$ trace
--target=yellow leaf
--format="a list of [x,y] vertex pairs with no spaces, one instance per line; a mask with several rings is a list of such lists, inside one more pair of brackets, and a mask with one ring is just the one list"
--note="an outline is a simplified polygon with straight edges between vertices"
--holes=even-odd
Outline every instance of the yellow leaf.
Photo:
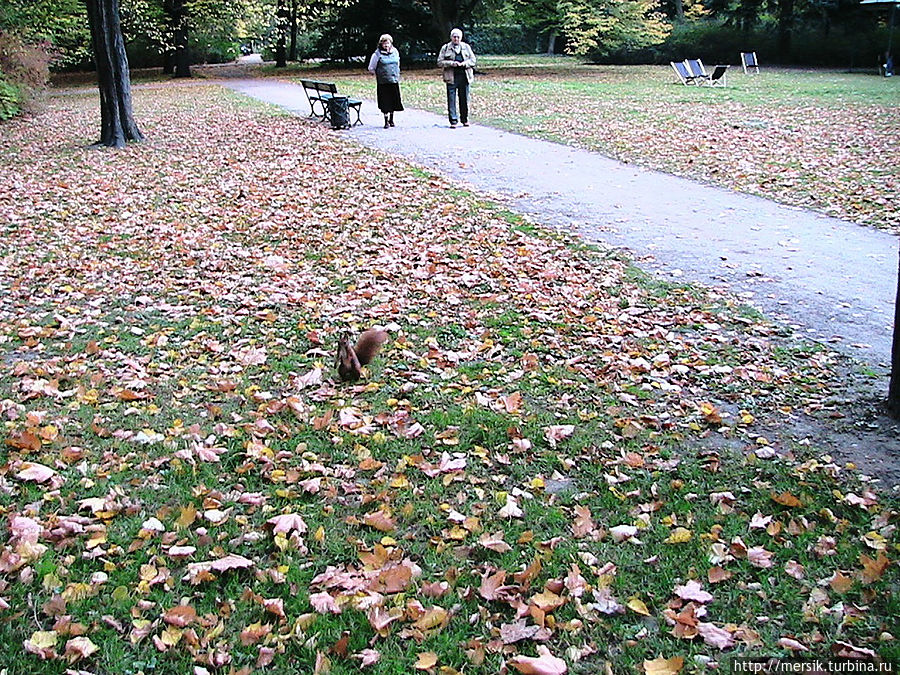
[[885,538],[876,532],[870,531],[862,537],[864,543],[871,548],[875,550],[885,550],[887,545]]
[[418,654],[417,660],[414,666],[417,670],[427,670],[433,667],[437,664],[438,658],[437,654],[433,652],[423,652]]
[[36,648],[39,649],[44,649],[54,647],[56,644],[58,639],[58,635],[56,631],[35,631],[32,635],[28,642]]
[[637,597],[632,597],[627,603],[627,607],[633,611],[639,614],[646,616],[650,616],[650,612],[645,603]]
[[167,646],[174,646],[182,639],[183,630],[172,626],[167,626],[160,636],[161,641]]
[[677,527],[663,543],[674,544],[684,543],[690,541],[692,537],[692,532],[682,527]]
[[645,675],[675,675],[683,668],[684,662],[684,658],[679,656],[666,659],[662,657],[649,661],[645,660],[643,664]]

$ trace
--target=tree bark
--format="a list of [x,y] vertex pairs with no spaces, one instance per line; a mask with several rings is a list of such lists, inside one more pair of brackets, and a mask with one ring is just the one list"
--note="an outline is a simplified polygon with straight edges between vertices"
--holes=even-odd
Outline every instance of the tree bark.
[[897,291],[895,301],[895,310],[892,348],[891,373],[887,406],[888,410],[895,418],[900,419],[900,256],[898,256],[898,274]]
[[130,84],[130,73],[121,29],[118,0],[86,0],[100,95],[101,121],[101,135],[97,145],[121,148],[129,141],[142,141],[143,137],[133,117]]
[[288,27],[288,9],[286,3],[287,0],[278,0],[276,15],[276,28],[278,32],[275,53],[275,67],[279,68],[283,68],[287,66],[286,55],[286,35]]
[[548,40],[547,55],[551,56],[555,55],[555,48],[558,35],[557,31],[553,30],[550,34]]
[[789,60],[792,40],[793,26],[795,18],[795,9],[794,0],[778,0],[777,21],[777,50],[780,58],[783,62]]
[[291,0],[290,3],[289,20],[290,24],[290,39],[287,59],[294,62],[298,61],[297,54],[298,26],[298,0]]
[[174,62],[174,78],[191,78],[187,15],[184,0],[170,0],[174,52],[173,56]]
[[428,0],[428,5],[431,11],[433,28],[435,32],[435,38],[444,43],[449,40],[449,31],[454,28],[462,28],[462,25],[470,21],[475,10],[482,0]]

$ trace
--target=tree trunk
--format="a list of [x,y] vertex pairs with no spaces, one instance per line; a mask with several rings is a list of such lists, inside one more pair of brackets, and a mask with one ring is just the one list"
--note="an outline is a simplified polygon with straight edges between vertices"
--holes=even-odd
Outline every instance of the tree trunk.
[[777,23],[777,51],[782,62],[788,61],[790,57],[795,8],[794,7],[794,0],[778,0]]
[[165,55],[163,73],[172,75],[177,78],[191,78],[188,38],[188,32],[187,11],[185,5],[185,0],[165,0],[163,7],[166,14],[168,31],[171,42],[171,46]]
[[290,28],[290,41],[287,59],[295,63],[298,60],[297,55],[298,23],[298,0],[291,0],[289,16]]
[[547,55],[551,56],[555,54],[555,47],[557,39],[558,34],[554,29],[549,35],[547,51]]
[[121,148],[129,141],[142,141],[143,137],[133,117],[130,84],[130,73],[121,29],[118,0],[86,0],[101,103],[101,136],[97,145]]
[[288,10],[286,4],[286,0],[278,0],[276,16],[276,22],[277,38],[275,56],[275,67],[280,68],[286,67],[286,36],[288,25]]
[[895,310],[893,334],[891,368],[891,373],[887,406],[888,410],[895,418],[900,419],[900,257],[898,257],[898,273],[897,292],[895,300]]
[[[482,0],[428,0],[428,5],[431,11],[433,28],[436,33],[435,37],[441,44],[449,41],[449,31],[454,28],[460,28],[471,19],[476,8],[481,4]],[[464,34],[463,40],[467,39]]]
[[683,0],[674,0],[675,12],[675,18],[679,21],[683,21],[685,17],[684,12]]

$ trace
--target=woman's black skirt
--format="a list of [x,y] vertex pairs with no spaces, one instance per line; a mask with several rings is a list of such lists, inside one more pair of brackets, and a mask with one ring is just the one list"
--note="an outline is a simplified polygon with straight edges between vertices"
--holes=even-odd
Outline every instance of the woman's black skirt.
[[379,108],[383,113],[387,113],[404,110],[401,99],[399,83],[377,83],[377,103]]

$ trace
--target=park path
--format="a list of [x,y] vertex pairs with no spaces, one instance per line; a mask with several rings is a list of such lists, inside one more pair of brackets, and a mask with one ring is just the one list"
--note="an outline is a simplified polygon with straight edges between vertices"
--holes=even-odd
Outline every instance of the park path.
[[[898,263],[898,242],[896,236],[815,213],[612,160],[597,153],[530,138],[477,124],[477,87],[475,83],[472,127],[450,129],[445,117],[414,109],[394,114],[398,126],[386,131],[374,101],[363,102],[363,125],[337,132],[366,146],[397,155],[491,197],[542,224],[574,232],[588,241],[627,249],[641,267],[672,281],[694,281],[730,290],[772,317],[792,326],[806,336],[861,359],[882,374],[889,370]],[[221,81],[226,87],[301,115],[309,115],[307,100],[299,84],[269,79]]]

